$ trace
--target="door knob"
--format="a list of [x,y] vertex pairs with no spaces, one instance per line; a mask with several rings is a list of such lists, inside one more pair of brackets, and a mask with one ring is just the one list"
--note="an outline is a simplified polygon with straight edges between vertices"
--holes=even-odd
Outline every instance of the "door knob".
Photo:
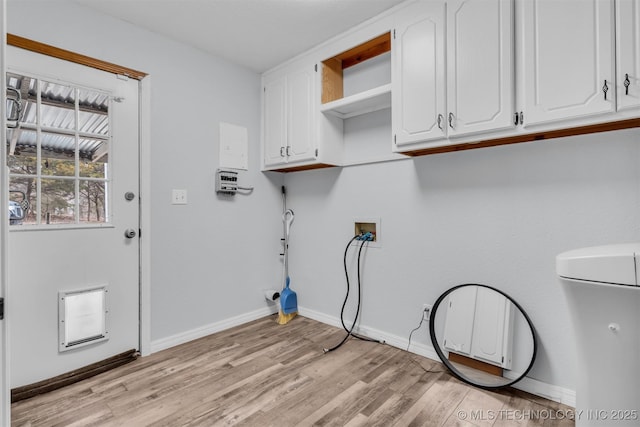
[[124,235],[126,238],[131,239],[135,237],[137,233],[136,232],[134,229],[127,229],[126,231],[125,229]]

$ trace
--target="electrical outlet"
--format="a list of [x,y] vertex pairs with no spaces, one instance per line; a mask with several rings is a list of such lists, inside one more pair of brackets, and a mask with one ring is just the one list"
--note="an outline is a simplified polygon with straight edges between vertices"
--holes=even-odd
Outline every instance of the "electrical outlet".
[[431,312],[432,306],[431,304],[425,304],[427,303],[423,304],[423,318],[424,320],[428,320],[430,316]]

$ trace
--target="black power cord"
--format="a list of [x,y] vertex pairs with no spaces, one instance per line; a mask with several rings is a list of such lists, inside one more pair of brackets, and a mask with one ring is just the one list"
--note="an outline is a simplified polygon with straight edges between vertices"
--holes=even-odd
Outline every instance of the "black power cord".
[[[360,267],[361,253],[363,248],[368,241],[368,238],[363,238],[363,234],[352,237],[346,246],[343,259],[344,268],[347,287],[347,291],[345,297],[341,310],[340,318],[343,328],[347,333],[343,339],[336,345],[330,348],[324,348],[322,352],[327,353],[335,350],[342,346],[347,340],[351,336],[364,341],[375,342],[383,344],[383,341],[361,336],[354,333],[353,332],[359,316],[361,304],[361,282]],[[362,242],[358,251],[357,266],[358,289],[358,293],[356,315],[350,328],[347,327],[344,320],[344,313],[350,292],[350,285],[346,259],[347,258],[348,250],[354,240],[359,238],[362,238]]]

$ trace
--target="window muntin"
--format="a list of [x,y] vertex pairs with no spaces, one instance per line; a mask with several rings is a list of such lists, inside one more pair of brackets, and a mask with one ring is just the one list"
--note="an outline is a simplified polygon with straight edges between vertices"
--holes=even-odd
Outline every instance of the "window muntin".
[[[20,91],[22,115],[19,128],[7,129],[7,160],[9,171],[9,182],[12,198],[21,198],[20,191],[31,204],[23,221],[11,221],[12,225],[88,224],[92,225],[108,223],[109,219],[110,141],[110,96],[104,92],[7,72],[7,85]],[[15,108],[12,103],[8,103],[7,108]]]

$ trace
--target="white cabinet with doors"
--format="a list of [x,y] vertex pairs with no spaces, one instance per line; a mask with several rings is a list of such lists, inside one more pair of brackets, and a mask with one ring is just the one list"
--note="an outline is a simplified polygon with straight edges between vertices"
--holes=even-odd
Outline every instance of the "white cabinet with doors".
[[616,108],[614,21],[614,1],[587,0],[583,1],[528,0],[521,3],[522,10],[519,22],[522,26],[521,108],[524,112],[524,126],[553,122],[614,112]]
[[616,0],[616,55],[617,105],[618,111],[623,111],[634,108],[640,108],[640,0]]
[[513,4],[512,0],[456,0],[445,2],[419,2],[409,7],[399,15],[394,39],[393,88],[393,128],[395,151],[403,151],[404,147],[414,149],[417,144],[432,141],[447,145],[446,137],[470,135],[509,128],[513,127],[514,103]]
[[443,343],[446,350],[455,353],[507,369],[511,369],[512,359],[513,327],[513,306],[509,300],[499,293],[485,287],[477,286],[469,286],[461,288],[450,294],[446,311]]
[[446,130],[444,122],[446,113],[445,92],[445,34],[444,30],[445,8],[443,2],[423,2],[404,11],[401,22],[394,31],[392,71],[392,121],[394,144],[398,147],[419,142],[440,139],[446,137]]
[[264,84],[263,112],[264,152],[264,167],[274,166],[315,159],[316,155],[315,116],[316,112],[315,79],[316,79],[314,65],[310,64],[304,67],[278,74],[265,79]]
[[263,77],[263,161],[262,170],[292,171],[339,165],[341,160],[341,149],[342,121],[335,117],[327,117],[319,112],[319,87],[318,66],[316,62],[307,61],[286,67],[267,73]]

